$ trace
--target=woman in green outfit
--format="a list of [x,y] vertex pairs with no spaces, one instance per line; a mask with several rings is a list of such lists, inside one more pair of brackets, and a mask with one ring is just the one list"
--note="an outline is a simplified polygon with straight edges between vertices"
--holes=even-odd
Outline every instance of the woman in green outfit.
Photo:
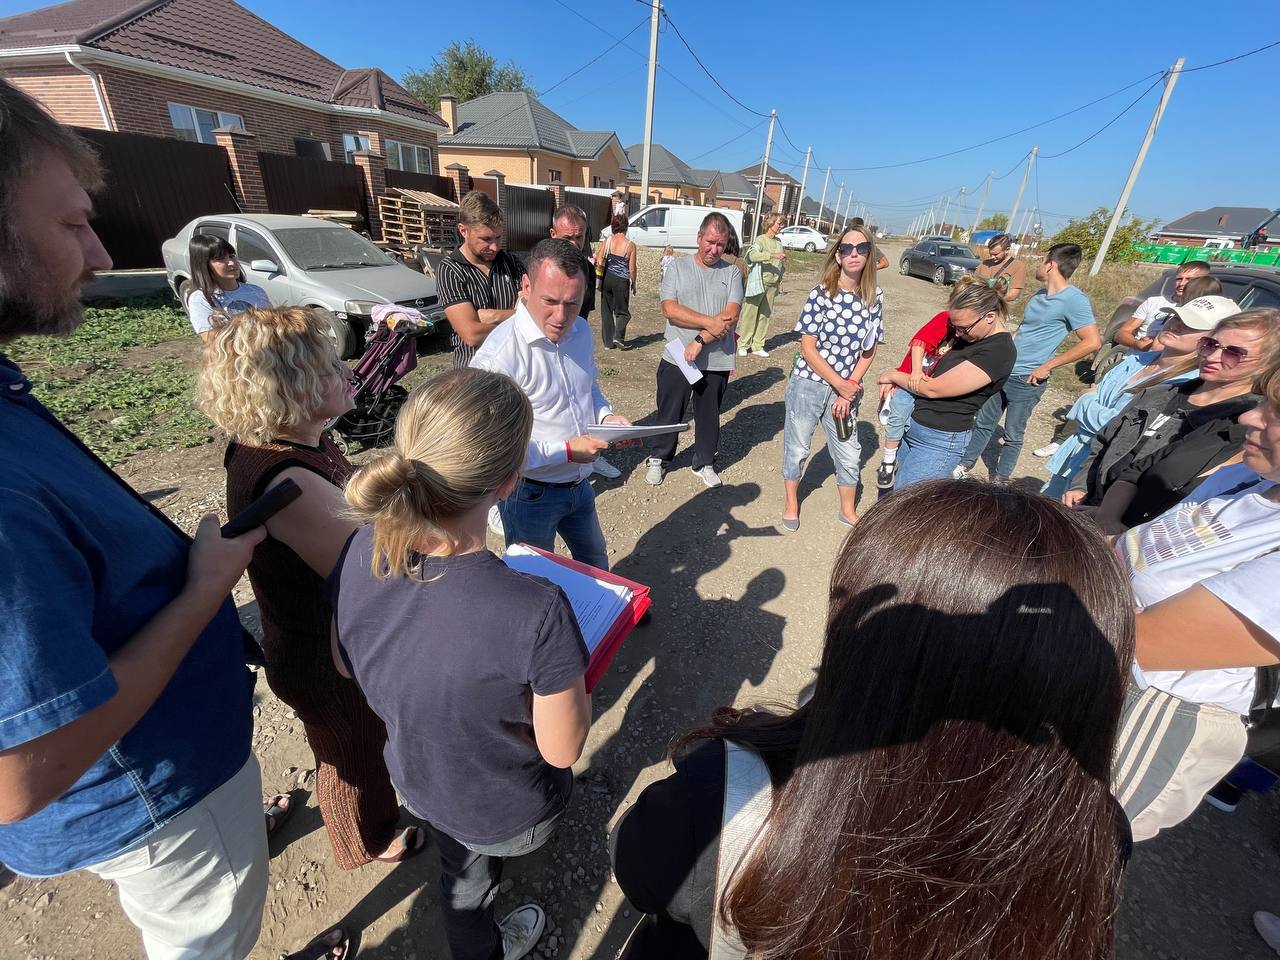
[[[739,322],[740,338],[739,356],[745,356],[750,353],[760,357],[769,356],[764,346],[774,300],[785,269],[784,264],[786,255],[777,235],[786,222],[781,214],[772,214],[764,220],[764,229],[749,248],[746,257],[753,273],[759,267],[764,292],[745,297]],[[749,274],[748,289],[752,286]]]

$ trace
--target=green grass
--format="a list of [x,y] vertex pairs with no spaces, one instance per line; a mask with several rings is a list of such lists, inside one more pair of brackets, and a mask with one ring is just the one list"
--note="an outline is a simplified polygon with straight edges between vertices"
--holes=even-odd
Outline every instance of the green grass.
[[85,308],[85,322],[73,336],[64,338],[38,338],[16,341],[7,352],[32,381],[35,395],[105,461],[115,465],[132,454],[147,449],[198,446],[210,441],[209,422],[193,405],[194,366],[183,359],[150,349],[174,340],[192,341],[193,335],[185,314],[167,295],[128,301],[118,306]]

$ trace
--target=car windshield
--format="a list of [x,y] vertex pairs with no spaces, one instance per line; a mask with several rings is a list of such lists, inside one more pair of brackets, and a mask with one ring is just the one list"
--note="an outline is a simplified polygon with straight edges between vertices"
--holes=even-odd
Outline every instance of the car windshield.
[[973,255],[971,251],[966,248],[956,245],[944,245],[939,245],[938,252],[938,256],[944,257],[967,258],[972,259]]
[[392,265],[388,256],[371,242],[353,231],[343,228],[315,226],[274,230],[274,235],[290,258],[303,270],[337,269],[388,266]]

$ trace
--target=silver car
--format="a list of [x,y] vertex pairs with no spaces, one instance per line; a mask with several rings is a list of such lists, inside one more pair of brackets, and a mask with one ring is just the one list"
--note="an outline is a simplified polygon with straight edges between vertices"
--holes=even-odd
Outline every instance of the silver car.
[[351,360],[361,354],[373,307],[388,302],[414,307],[439,329],[446,325],[433,278],[410,269],[353,230],[338,224],[305,216],[222,214],[197,218],[161,246],[170,286],[184,304],[191,287],[188,249],[193,234],[210,234],[228,240],[236,250],[246,280],[263,288],[274,306],[300,305],[314,307],[330,322],[341,357]]

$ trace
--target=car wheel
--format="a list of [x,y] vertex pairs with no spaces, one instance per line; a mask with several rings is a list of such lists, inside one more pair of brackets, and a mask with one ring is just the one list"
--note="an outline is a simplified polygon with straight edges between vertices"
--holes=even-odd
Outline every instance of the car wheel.
[[812,253],[816,251],[816,244],[812,241],[810,241],[805,244],[804,248],[805,252]]
[[905,258],[900,261],[899,268],[899,273],[904,276],[908,276],[910,272],[908,259]]
[[363,331],[349,320],[340,319],[336,314],[324,308],[314,307],[314,313],[328,323],[335,342],[335,347],[341,360],[357,359],[361,354],[363,345]]
[[935,269],[933,276],[933,282],[937,285],[944,285],[946,281],[946,269],[940,266]]

